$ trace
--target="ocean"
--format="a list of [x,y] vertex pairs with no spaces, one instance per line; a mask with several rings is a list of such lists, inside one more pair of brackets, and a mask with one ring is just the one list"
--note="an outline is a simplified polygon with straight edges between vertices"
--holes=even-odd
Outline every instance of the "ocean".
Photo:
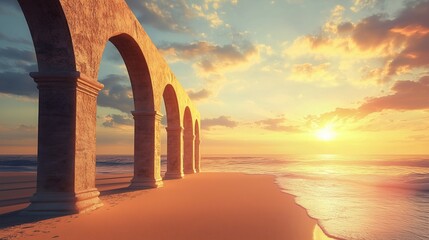
[[[296,202],[305,208],[311,217],[318,219],[320,226],[330,235],[341,239],[360,240],[429,240],[429,156],[413,155],[355,155],[351,156],[337,155],[261,155],[257,156],[221,155],[203,156],[201,163],[203,172],[239,172],[253,174],[266,174],[275,175],[277,183],[283,191],[296,196]],[[97,156],[97,173],[133,173],[133,156]],[[36,171],[36,156],[0,156],[0,171]],[[166,170],[166,157],[162,156],[162,173]]]

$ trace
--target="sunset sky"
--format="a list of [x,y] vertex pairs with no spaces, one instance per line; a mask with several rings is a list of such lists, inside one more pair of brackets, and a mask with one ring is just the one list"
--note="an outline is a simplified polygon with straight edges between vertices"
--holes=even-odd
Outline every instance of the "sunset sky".
[[[395,0],[253,0],[202,0],[198,1],[142,0],[127,0],[128,4],[200,110],[202,118],[202,154],[289,154],[316,153],[407,154],[429,154],[429,1]],[[27,73],[38,70],[31,37],[23,15],[15,0],[1,0],[0,8],[0,154],[37,153],[37,87]],[[112,44],[107,43],[98,77],[105,87],[98,97],[97,126],[97,154],[133,154],[133,121],[130,112],[133,108],[130,82],[122,59]]]

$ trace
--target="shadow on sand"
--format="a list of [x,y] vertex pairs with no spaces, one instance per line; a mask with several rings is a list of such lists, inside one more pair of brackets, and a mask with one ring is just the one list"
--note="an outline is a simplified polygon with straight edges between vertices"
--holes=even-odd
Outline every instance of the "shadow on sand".
[[[21,209],[0,214],[0,230],[6,228],[24,224],[37,222],[43,220],[57,218],[71,214],[48,214],[42,215],[33,213],[26,211],[27,204],[29,204],[31,197],[35,191],[35,187],[15,187],[6,187],[0,190],[4,195],[2,200],[0,200],[0,207],[5,207],[5,208],[17,205],[23,205]],[[118,176],[119,177],[99,178],[98,181],[108,180],[110,182],[103,183],[101,182],[97,183],[97,188],[100,189],[100,196],[103,197],[124,193],[131,192],[144,189],[138,189],[127,187],[130,183],[130,177]],[[18,197],[14,196],[14,191],[19,191],[24,190],[25,192]]]

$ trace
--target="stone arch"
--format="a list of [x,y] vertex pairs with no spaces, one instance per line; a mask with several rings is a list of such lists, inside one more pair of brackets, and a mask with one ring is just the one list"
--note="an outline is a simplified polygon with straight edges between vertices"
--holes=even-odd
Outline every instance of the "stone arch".
[[184,178],[183,167],[183,128],[180,123],[180,114],[178,97],[174,88],[171,84],[167,84],[163,92],[163,95],[167,117],[167,170],[165,176],[166,179]]
[[156,133],[160,131],[160,124],[161,114],[155,111],[154,96],[151,77],[147,62],[139,45],[133,37],[125,33],[120,33],[109,38],[109,40],[116,48],[120,54],[126,66],[130,81],[133,93],[134,109],[132,113],[134,117],[134,175],[130,187],[135,188],[159,187],[163,186],[160,174],[160,158],[155,150],[159,144]]
[[135,111],[154,112],[154,96],[151,78],[147,63],[142,51],[140,47],[133,37],[125,33],[121,33],[110,38],[109,39],[117,49],[122,57],[126,66],[129,76],[131,83],[133,94]]
[[167,126],[173,128],[179,128],[181,127],[180,120],[180,115],[178,98],[176,92],[174,88],[171,84],[167,84],[164,89],[163,94],[163,95],[167,117]]
[[187,106],[185,109],[183,117],[183,123],[184,131],[183,140],[184,166],[184,170],[185,174],[191,174],[197,172],[195,171],[194,150],[194,133],[192,115],[189,107]]
[[36,52],[39,72],[31,74],[39,89],[38,159],[37,190],[31,201],[28,211],[56,214],[78,213],[94,209],[100,206],[99,193],[95,187],[96,110],[97,96],[103,85],[97,82],[98,71],[102,53],[108,40],[114,44],[122,56],[127,67],[133,89],[135,109],[132,113],[135,121],[135,154],[134,175],[131,186],[141,188],[162,186],[162,180],[160,176],[160,105],[163,96],[166,105],[168,124],[167,132],[168,150],[167,178],[183,178],[183,131],[182,122],[183,106],[189,106],[192,116],[199,120],[199,113],[150,39],[124,0],[101,0],[97,1],[77,0],[48,1],[42,0],[18,0],[29,26]]
[[72,40],[67,21],[61,5],[59,1],[52,1],[36,0],[32,1],[18,0],[19,3],[27,22],[32,38],[35,49],[39,72],[43,73],[57,71],[63,72],[68,71],[76,71],[75,57],[73,47]]
[[200,144],[200,129],[198,120],[195,120],[195,122],[194,129],[195,127],[194,134],[195,135],[194,142],[194,151],[195,157],[194,155],[195,166],[195,170],[197,173],[201,171],[201,167]]

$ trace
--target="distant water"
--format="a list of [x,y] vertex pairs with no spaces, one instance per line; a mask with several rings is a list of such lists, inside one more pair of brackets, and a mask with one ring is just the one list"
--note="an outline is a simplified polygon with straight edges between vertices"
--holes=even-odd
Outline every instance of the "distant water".
[[[212,172],[241,172],[255,174],[270,174],[276,176],[277,182],[284,191],[296,196],[296,202],[308,210],[309,215],[319,220],[320,224],[329,234],[340,238],[354,240],[429,240],[429,156],[405,156],[357,155],[353,156],[333,155],[295,155],[273,156],[244,156],[218,155],[203,157],[202,162],[203,171]],[[133,156],[97,156],[97,173],[133,173]],[[36,156],[0,156],[0,171],[36,171]],[[165,171],[165,156],[162,156],[162,171]]]

